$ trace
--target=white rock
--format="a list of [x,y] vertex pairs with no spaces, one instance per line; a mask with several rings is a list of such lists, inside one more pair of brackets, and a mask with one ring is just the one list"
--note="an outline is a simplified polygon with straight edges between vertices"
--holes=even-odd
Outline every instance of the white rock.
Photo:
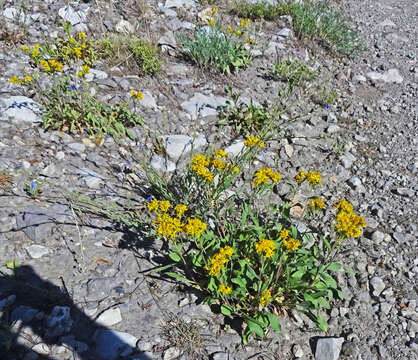
[[40,105],[29,98],[24,96],[12,96],[8,98],[0,99],[0,105],[6,109],[3,113],[7,117],[13,122],[18,124],[23,122],[28,123],[41,123],[42,119],[38,116],[40,107]]
[[108,327],[117,324],[122,321],[121,312],[119,307],[115,307],[117,308],[112,308],[105,311],[101,314],[100,315],[96,320],[97,323],[103,326],[107,326]]
[[166,0],[165,5],[166,8],[177,8],[184,7],[186,8],[195,7],[195,1],[191,0]]
[[129,22],[125,20],[120,20],[116,26],[115,25],[115,30],[120,33],[130,34],[135,32],[135,29],[133,25]]
[[50,350],[47,344],[43,343],[39,343],[32,347],[32,351],[36,352],[37,354],[44,355],[48,355],[50,352]]
[[63,7],[59,9],[58,14],[64,21],[70,22],[72,26],[76,25],[77,24],[82,23],[86,21],[87,13],[87,11],[83,12],[74,10],[70,5]]
[[175,163],[158,155],[153,155],[152,159],[151,160],[151,165],[155,170],[159,170],[165,172],[173,172],[176,168],[176,167]]
[[35,244],[30,246],[26,249],[29,255],[34,259],[38,259],[48,254],[49,253],[49,249],[46,247],[41,245],[37,245]]
[[21,23],[27,23],[29,19],[29,17],[26,17],[22,9],[18,9],[15,7],[8,7],[3,10],[2,15],[7,19],[12,21],[16,20]]
[[367,78],[368,78],[373,81],[382,81],[388,83],[397,83],[399,84],[403,82],[403,77],[402,77],[397,69],[390,69],[383,74],[378,72],[373,71],[366,74]]
[[240,141],[235,142],[226,148],[224,149],[227,154],[232,157],[236,156],[241,152],[244,147],[244,140],[240,140]]
[[192,137],[184,135],[165,135],[160,137],[161,139],[167,154],[172,161],[177,162],[180,157],[194,150],[201,148],[207,144],[206,138],[202,135],[198,135],[194,140]]
[[155,110],[158,108],[155,98],[153,96],[150,91],[146,90],[145,90],[141,93],[143,93],[143,99],[139,101],[139,103],[141,106]]
[[201,117],[212,115],[217,115],[217,114],[221,107],[225,105],[227,100],[226,98],[218,96],[207,96],[200,93],[195,93],[192,98],[187,101],[183,102],[181,105],[184,110],[192,116],[192,118],[196,119],[200,116]]
[[315,359],[318,360],[338,360],[342,345],[344,342],[344,338],[323,338],[319,339],[316,346]]
[[94,69],[90,69],[90,71],[94,76],[97,79],[102,80],[108,78],[108,74],[105,72],[100,70]]

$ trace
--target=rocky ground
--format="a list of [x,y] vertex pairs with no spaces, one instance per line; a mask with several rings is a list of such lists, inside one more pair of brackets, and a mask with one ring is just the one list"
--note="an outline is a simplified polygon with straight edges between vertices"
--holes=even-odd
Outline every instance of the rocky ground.
[[[40,118],[31,109],[31,94],[8,82],[9,77],[28,71],[28,58],[19,49],[20,44],[0,41],[0,171],[13,175],[12,184],[0,186],[0,264],[3,273],[12,273],[3,264],[17,258],[20,264],[16,277],[0,279],[0,311],[3,323],[11,324],[20,334],[13,349],[1,355],[1,359],[247,359],[418,359],[417,277],[418,273],[417,241],[418,103],[417,27],[418,5],[414,0],[338,0],[332,4],[350,18],[367,43],[366,50],[359,58],[352,60],[336,57],[316,44],[298,39],[289,30],[289,19],[256,23],[252,67],[229,76],[197,68],[176,55],[175,32],[192,30],[205,1],[183,0],[149,1],[144,15],[138,17],[142,1],[79,1],[68,6],[67,1],[1,1],[0,23],[11,31],[22,32],[22,43],[34,44],[58,35],[62,18],[72,22],[76,31],[84,30],[88,36],[97,37],[105,32],[130,31],[143,33],[160,43],[164,65],[155,76],[140,77],[122,66],[110,68],[104,63],[96,67],[90,80],[101,87],[102,101],[119,102],[132,89],[141,89],[145,95],[139,106],[148,130],[134,129],[134,139],[113,140],[110,136],[99,146],[86,136],[43,130]],[[274,104],[285,84],[270,76],[273,58],[292,52],[304,58],[321,74],[315,83],[338,91],[338,101],[331,107],[318,106],[307,95],[314,87],[300,90],[288,114],[298,116],[298,121],[283,123],[281,135],[268,143],[258,157],[258,162],[273,166],[276,162],[283,176],[294,176],[298,167],[320,170],[324,180],[320,189],[329,204],[345,196],[367,220],[367,228],[363,237],[351,244],[352,250],[343,261],[356,272],[354,277],[336,274],[346,299],[335,304],[329,314],[329,329],[326,334],[312,328],[312,324],[298,314],[282,318],[282,333],[269,335],[265,341],[252,340],[245,348],[237,331],[223,328],[223,318],[201,303],[198,294],[183,291],[178,285],[150,276],[144,271],[158,264],[159,245],[148,243],[131,229],[122,228],[106,217],[78,211],[72,194],[77,193],[95,201],[109,204],[143,206],[150,186],[138,161],[148,162],[159,171],[170,173],[185,166],[181,152],[194,137],[194,148],[204,149],[209,143],[227,147],[232,152],[243,143],[228,126],[221,129],[216,125],[220,107],[229,99],[225,88],[229,85],[242,93],[242,101]],[[34,179],[43,192],[35,199],[25,189]],[[216,1],[227,22],[238,21],[227,12],[227,2]],[[155,151],[155,136],[160,136],[168,159]],[[279,190],[283,197],[291,190],[283,185]],[[0,338],[8,333],[2,328]]]

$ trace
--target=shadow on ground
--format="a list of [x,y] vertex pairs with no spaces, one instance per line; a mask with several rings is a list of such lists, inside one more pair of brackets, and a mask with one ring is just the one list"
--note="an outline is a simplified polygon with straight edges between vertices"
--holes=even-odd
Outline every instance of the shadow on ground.
[[[100,325],[84,313],[72,300],[65,287],[61,288],[40,278],[30,266],[20,266],[15,271],[14,275],[10,276],[0,273],[0,360],[36,359],[51,360],[75,359],[88,360],[122,359],[124,355],[129,356],[135,353],[135,338]],[[54,348],[62,352],[52,356],[46,350],[42,355],[42,348]],[[145,353],[138,353],[136,359],[151,360]],[[85,344],[92,344],[92,339],[95,345],[90,347]]]

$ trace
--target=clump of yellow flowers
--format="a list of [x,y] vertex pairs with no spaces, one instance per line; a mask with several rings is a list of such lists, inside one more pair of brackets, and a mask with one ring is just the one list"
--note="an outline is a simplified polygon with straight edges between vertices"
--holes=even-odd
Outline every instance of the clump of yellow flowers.
[[251,135],[247,137],[244,143],[244,145],[248,147],[252,147],[256,145],[261,148],[264,147],[264,142],[259,138]]
[[301,243],[299,240],[295,239],[290,236],[290,230],[286,229],[283,229],[280,233],[279,237],[283,240],[283,244],[289,252],[293,252],[297,250],[300,247]]
[[191,168],[193,172],[204,179],[209,182],[213,182],[214,180],[215,171],[219,173],[225,170],[235,173],[239,173],[239,168],[231,163],[227,163],[228,154],[222,149],[219,149],[214,153],[212,157],[208,158],[202,154],[198,154],[194,155],[191,161]]
[[262,307],[266,306],[267,302],[268,304],[272,296],[270,290],[266,290],[262,295],[262,296],[259,303],[261,307]]
[[302,170],[298,172],[298,173],[294,178],[297,183],[300,184],[304,181],[306,180],[311,186],[313,186],[321,184],[322,180],[320,173],[315,171],[306,172]]
[[209,275],[219,275],[224,266],[229,262],[229,258],[227,258],[232,256],[234,252],[233,248],[229,246],[224,246],[215,254],[210,258],[210,265],[205,265],[205,269],[209,271]]
[[281,178],[281,174],[278,172],[274,172],[269,168],[258,169],[254,174],[254,178],[253,183],[255,186],[259,186],[263,184],[268,184],[269,180],[269,179],[274,183],[280,182]]
[[362,228],[366,227],[366,223],[364,218],[358,215],[353,212],[353,207],[347,200],[343,199],[336,203],[334,207],[337,211],[336,226],[335,228],[337,232],[341,236],[341,240],[345,238],[356,238],[360,236]]
[[154,223],[157,227],[156,232],[157,234],[167,238],[168,237],[172,239],[176,237],[180,233],[200,237],[207,227],[206,223],[202,222],[200,219],[196,218],[187,217],[186,223],[181,222],[183,215],[188,209],[187,205],[181,204],[176,205],[173,210],[174,214],[173,215],[167,214],[172,207],[170,201],[166,200],[161,200],[153,199],[147,203],[148,211],[156,213],[157,217]]
[[274,250],[276,249],[276,245],[274,241],[266,239],[262,239],[255,243],[255,248],[257,252],[258,253],[262,252],[264,257],[267,258],[269,258],[273,256],[274,254]]

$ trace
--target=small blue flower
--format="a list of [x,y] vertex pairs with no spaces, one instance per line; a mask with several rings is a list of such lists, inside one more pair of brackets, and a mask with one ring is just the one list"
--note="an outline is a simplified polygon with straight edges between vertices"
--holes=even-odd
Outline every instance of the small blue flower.
[[110,136],[108,133],[105,137],[105,140],[108,140]]
[[12,170],[16,171],[22,168],[20,167],[22,166],[17,166]]
[[147,202],[148,202],[152,201],[154,198],[151,194],[148,198],[147,196],[147,200],[146,198]]
[[72,85],[68,87],[68,90],[71,91],[76,91],[77,89],[78,88],[74,85]]
[[332,109],[331,108],[331,106],[327,104],[326,106],[325,104],[325,109],[328,110]]
[[30,185],[31,191],[35,191],[36,189],[36,182],[37,181],[33,180]]

